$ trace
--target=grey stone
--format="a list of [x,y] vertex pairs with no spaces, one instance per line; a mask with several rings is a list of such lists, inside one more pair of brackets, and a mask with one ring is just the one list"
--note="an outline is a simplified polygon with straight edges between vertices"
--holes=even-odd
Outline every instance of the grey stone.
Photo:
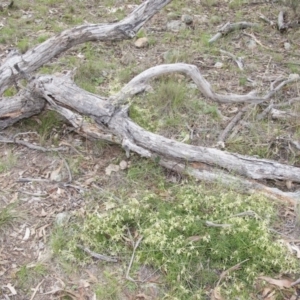
[[285,50],[290,50],[291,48],[291,44],[287,42],[285,42],[284,45]]
[[181,18],[182,22],[183,22],[188,25],[189,25],[193,23],[193,17],[189,15],[185,14],[184,15],[183,14]]

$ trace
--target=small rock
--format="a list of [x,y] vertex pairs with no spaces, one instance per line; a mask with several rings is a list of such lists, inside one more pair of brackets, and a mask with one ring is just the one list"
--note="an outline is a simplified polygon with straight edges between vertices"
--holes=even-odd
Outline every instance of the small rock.
[[32,14],[25,14],[20,18],[24,19],[28,19],[32,17]]
[[39,241],[38,244],[38,249],[43,250],[45,248],[45,244],[41,241]]
[[177,32],[181,30],[186,28],[186,24],[183,23],[179,20],[174,20],[167,23],[167,30],[174,31],[172,32]]
[[181,18],[182,22],[183,22],[188,25],[189,25],[193,23],[193,17],[189,15],[185,14],[184,15],[183,14]]
[[285,42],[284,45],[285,50],[290,50],[291,48],[291,44],[287,42]]
[[143,37],[138,39],[135,41],[135,46],[138,48],[143,48],[148,46],[149,42],[148,43],[148,39],[147,37]]
[[123,160],[122,160],[119,165],[121,170],[125,170],[128,166],[127,162]]
[[214,67],[219,69],[223,67],[223,63],[221,62],[216,62],[214,66]]

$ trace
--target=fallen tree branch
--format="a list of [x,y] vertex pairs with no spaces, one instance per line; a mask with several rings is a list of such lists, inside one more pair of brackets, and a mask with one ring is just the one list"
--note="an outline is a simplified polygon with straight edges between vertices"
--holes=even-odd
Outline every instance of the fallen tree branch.
[[229,22],[219,29],[217,34],[212,37],[208,42],[208,43],[212,43],[214,42],[224,35],[226,35],[231,32],[235,30],[240,30],[248,28],[258,27],[258,24],[247,22],[239,22],[230,24]]
[[[218,180],[220,175],[224,182],[233,183],[238,181],[245,189],[260,191],[266,194],[275,194],[275,198],[285,197],[290,201],[294,201],[298,194],[287,193],[258,184],[249,179],[259,179],[284,180],[294,182],[300,182],[300,168],[279,163],[274,161],[225,152],[217,149],[184,144],[147,131],[133,122],[128,115],[128,98],[147,89],[150,81],[155,77],[174,72],[180,72],[191,78],[205,97],[220,103],[242,103],[257,104],[267,101],[285,85],[299,80],[299,78],[291,78],[281,83],[263,96],[257,96],[255,90],[245,95],[229,94],[219,94],[214,91],[195,65],[180,64],[160,65],[146,70],[134,78],[117,94],[108,98],[98,96],[87,92],[79,88],[72,80],[69,75],[57,76],[49,76],[45,75],[30,77],[27,87],[19,92],[15,97],[5,98],[0,101],[0,128],[4,128],[21,119],[40,112],[44,109],[51,109],[63,116],[73,126],[75,131],[83,136],[95,139],[102,139],[122,145],[128,156],[133,151],[144,157],[170,162],[178,162],[182,172],[186,172],[185,163],[198,163],[207,165],[211,170],[206,172],[188,168],[188,174],[204,180]],[[13,55],[0,67],[0,89],[2,92],[10,82],[24,72],[28,74],[52,57],[79,43],[92,40],[111,40],[129,38],[154,14],[171,0],[154,0],[145,2],[124,20],[114,24],[84,25],[67,30],[25,53],[22,57],[18,54]],[[18,73],[14,75],[11,66],[18,65]],[[235,27],[229,26],[221,30],[225,33]],[[242,22],[241,28],[250,24]]]
[[[178,160],[202,162],[249,178],[258,179],[271,179],[290,180],[296,182],[300,182],[300,169],[273,161],[244,156],[237,154],[232,154],[212,148],[198,147],[180,143],[146,131],[130,120],[127,113],[128,107],[124,106],[119,108],[111,104],[104,98],[94,95],[83,90],[76,86],[74,82],[67,76],[58,77],[52,76],[39,76],[32,83],[34,87],[33,93],[44,99],[50,99],[49,104],[51,108],[62,114],[66,117],[72,117],[68,121],[72,124],[77,125],[76,131],[83,133],[85,129],[95,137],[99,131],[102,136],[101,131],[108,132],[104,137],[112,141],[120,142],[126,151],[134,151],[145,157],[163,156]],[[199,88],[208,96],[217,101],[219,100],[228,101],[246,101],[263,102],[271,95],[273,95],[274,91],[269,92],[265,97],[257,97],[250,93],[246,95],[221,95],[214,93],[205,79],[204,79],[196,66],[183,64],[174,64],[172,65],[163,65],[151,68],[143,72],[135,78],[122,90],[123,94],[129,93],[133,93],[131,87],[133,83],[138,87],[140,81],[144,86],[151,77],[171,72],[178,71],[190,75]],[[81,124],[75,119],[77,115],[72,113],[65,107],[71,107],[76,111],[91,118],[91,120]],[[280,84],[275,90],[277,90],[285,85],[289,80]]]
[[11,139],[1,136],[0,137],[0,143],[13,144],[23,145],[24,146],[30,149],[36,150],[44,152],[51,152],[66,151],[69,149],[65,147],[49,148],[47,148],[29,143],[18,139]]
[[4,62],[0,68],[0,95],[12,84],[14,80],[18,79],[22,76],[19,71],[14,72],[13,66],[17,65],[24,74],[30,74],[53,58],[56,57],[67,50],[76,45],[91,41],[97,41],[120,40],[133,38],[140,28],[154,15],[172,0],[152,0],[150,1],[145,1],[140,5],[129,15],[122,20],[116,23],[92,24],[82,25],[66,30],[31,49],[22,55],[15,53]]
[[217,182],[224,186],[229,187],[238,192],[247,194],[260,193],[265,196],[272,199],[295,205],[300,197],[300,191],[292,192],[284,192],[276,188],[271,188],[264,185],[260,183],[243,178],[239,176],[230,175],[225,172],[220,170],[216,171],[211,168],[207,167],[203,167],[203,165],[199,164],[199,168],[194,167],[181,163],[164,159],[159,160],[159,164],[166,168],[167,168],[179,173],[189,175],[199,180],[207,182]]
[[250,106],[246,106],[235,115],[231,120],[223,131],[219,136],[218,140],[218,144],[224,144],[224,146],[224,147],[221,148],[225,148],[225,141],[227,137],[230,132],[236,125],[241,119],[242,117],[249,107]]

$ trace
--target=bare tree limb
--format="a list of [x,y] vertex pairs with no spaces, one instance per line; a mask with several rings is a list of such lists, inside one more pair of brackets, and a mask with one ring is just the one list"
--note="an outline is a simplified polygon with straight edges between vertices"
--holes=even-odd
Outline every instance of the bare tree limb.
[[[282,198],[288,201],[295,201],[300,196],[296,193],[286,193],[252,181],[254,179],[284,180],[294,182],[300,182],[300,168],[279,163],[275,161],[240,155],[212,148],[184,144],[147,131],[133,122],[128,115],[128,98],[147,89],[150,80],[158,76],[174,72],[181,72],[192,79],[204,96],[219,103],[235,103],[258,104],[268,101],[281,89],[287,84],[295,82],[300,78],[291,78],[282,82],[263,96],[258,96],[254,90],[245,95],[231,94],[220,94],[215,92],[196,66],[180,63],[179,64],[161,65],[146,70],[131,80],[118,94],[109,98],[101,97],[80,89],[72,80],[69,75],[59,76],[27,76],[29,84],[14,97],[0,99],[0,128],[4,128],[22,119],[41,112],[44,108],[53,110],[64,116],[79,134],[96,139],[102,139],[122,145],[128,156],[131,150],[147,158],[157,159],[167,167],[173,168],[169,162],[176,162],[178,169],[202,180],[218,180],[218,178],[229,184],[237,183],[249,191],[259,191],[277,199]],[[0,93],[17,79],[32,72],[55,56],[75,45],[89,41],[100,41],[132,38],[139,28],[160,9],[172,0],[149,0],[140,5],[127,17],[120,22],[111,24],[83,25],[67,30],[26,52],[23,56],[17,53],[9,57],[0,68]],[[257,25],[250,23],[242,22],[234,24],[228,24],[220,30],[221,34],[225,34],[237,28],[241,29]],[[208,170],[199,170],[194,167],[185,168],[190,164],[207,165]]]
[[217,40],[224,35],[226,35],[231,32],[235,30],[240,30],[248,28],[257,27],[258,27],[258,24],[246,22],[239,22],[230,24],[229,22],[219,29],[217,34],[211,38],[208,42],[211,43],[215,42]]
[[49,39],[21,55],[17,53],[6,60],[0,67],[0,95],[12,84],[15,79],[22,77],[19,71],[14,72],[13,66],[17,65],[24,74],[29,74],[31,73],[58,55],[76,45],[91,41],[103,41],[129,39],[133,38],[140,28],[154,15],[172,0],[148,0],[139,5],[133,12],[122,20],[116,23],[92,24],[78,26],[64,31],[61,33]]

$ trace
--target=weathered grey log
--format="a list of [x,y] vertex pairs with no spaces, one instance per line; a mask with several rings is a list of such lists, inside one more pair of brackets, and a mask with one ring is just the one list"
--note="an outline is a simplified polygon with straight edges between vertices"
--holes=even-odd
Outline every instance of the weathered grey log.
[[[66,118],[78,133],[96,139],[102,139],[122,145],[126,152],[134,151],[142,156],[163,161],[174,161],[183,166],[188,163],[199,163],[206,164],[212,170],[202,179],[220,176],[227,180],[237,178],[236,175],[254,179],[276,179],[300,182],[300,168],[279,163],[274,161],[225,152],[218,149],[187,145],[158,135],[147,131],[136,124],[129,118],[127,98],[136,94],[145,91],[153,77],[172,72],[180,72],[190,76],[204,96],[218,102],[227,103],[237,102],[248,103],[260,103],[268,100],[280,89],[286,84],[293,82],[299,79],[287,80],[261,97],[256,95],[255,90],[245,95],[228,94],[222,95],[215,92],[204,78],[196,66],[184,64],[174,64],[157,66],[146,70],[132,80],[117,94],[109,98],[100,97],[78,88],[68,75],[62,76],[39,76],[31,77],[26,88],[13,97],[0,99],[0,128],[5,128],[19,120],[40,112],[44,109],[54,110]],[[0,91],[2,92],[11,84],[21,76],[21,72],[28,74],[32,72],[55,56],[75,45],[88,41],[99,41],[131,38],[144,23],[171,0],[149,0],[140,5],[137,9],[122,21],[112,24],[88,25],[79,26],[65,31],[30,50],[22,56],[16,53],[10,56],[0,68]],[[189,168],[189,174],[199,178],[199,170]],[[258,190],[271,189],[260,184]],[[294,199],[299,194],[295,193],[290,197]],[[276,198],[283,196],[278,192]],[[13,67],[17,64],[20,70]],[[249,186],[255,189],[255,184]]]
[[49,39],[37,46],[29,50],[23,55],[16,53],[7,59],[0,68],[0,95],[12,84],[14,80],[20,78],[20,74],[12,67],[16,64],[27,74],[31,73],[55,57],[76,45],[90,41],[97,41],[120,40],[133,38],[138,31],[144,24],[148,20],[172,0],[153,0],[149,1],[146,1],[140,5],[129,15],[119,22],[115,23],[95,24],[82,25],[66,30],[59,34]]
[[[148,157],[164,157],[179,161],[202,162],[214,167],[218,167],[226,170],[232,173],[254,179],[271,179],[288,180],[296,182],[300,182],[300,168],[295,167],[279,163],[274,161],[235,154],[230,153],[216,149],[189,145],[181,143],[147,131],[136,124],[127,116],[127,107],[117,107],[112,105],[104,98],[85,91],[76,86],[74,82],[67,76],[58,77],[52,76],[39,76],[32,84],[35,88],[32,93],[47,100],[50,106],[58,111],[57,107],[68,109],[71,108],[80,114],[83,114],[90,117],[98,124],[100,130],[104,130],[116,136],[116,141],[122,141],[124,147],[132,151],[138,152],[140,155]],[[78,123],[78,128],[82,125]]]
[[30,87],[21,91],[14,97],[8,97],[4,99],[0,100],[0,128],[5,128],[12,125],[22,119],[27,118],[40,113],[44,109],[46,102],[43,98],[41,98],[33,93]]

